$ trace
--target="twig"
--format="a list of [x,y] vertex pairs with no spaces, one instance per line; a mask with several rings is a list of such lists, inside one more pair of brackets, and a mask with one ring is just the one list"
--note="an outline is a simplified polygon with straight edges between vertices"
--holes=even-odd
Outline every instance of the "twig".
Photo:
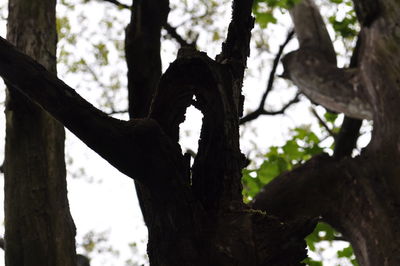
[[116,0],[101,0],[103,1],[115,4],[116,5],[121,8],[129,9],[132,8],[128,5],[122,3]]
[[289,31],[285,40],[284,43],[281,44],[273,62],[273,66],[270,72],[269,79],[267,85],[267,87],[264,93],[260,102],[259,109],[264,109],[266,99],[271,90],[272,90],[274,81],[275,79],[275,75],[277,68],[278,65],[284,49],[287,45],[294,35],[294,31],[293,29]]
[[265,92],[264,92],[259,105],[256,110],[248,114],[240,120],[240,124],[253,120],[257,118],[261,115],[270,115],[281,114],[292,104],[298,101],[298,95],[291,101],[280,110],[275,112],[271,112],[265,111],[264,107],[265,105],[266,99],[273,87],[276,71],[281,57],[284,49],[292,38],[294,34],[294,30],[293,29],[289,31],[285,40],[280,46],[278,52],[275,57],[273,63],[272,68],[270,72]]
[[[189,43],[185,40],[177,33],[176,28],[172,26],[168,23],[167,22],[164,26],[164,28],[170,36],[176,40],[182,47],[187,46],[195,46],[195,43]],[[117,0],[100,0],[102,1],[111,3],[119,7],[119,8],[130,9],[131,9],[131,6],[127,5],[122,3]]]
[[253,120],[257,118],[261,115],[273,115],[284,114],[285,111],[293,104],[298,102],[300,93],[297,93],[294,98],[284,105],[280,110],[274,111],[270,111],[262,109],[258,109],[255,111],[251,113],[240,119],[240,124],[244,124],[245,123]]
[[188,46],[195,47],[195,42],[191,43],[189,43],[185,40],[177,33],[176,28],[167,23],[164,26],[164,28],[170,36],[176,40],[180,45],[182,47]]
[[321,118],[313,107],[310,108],[311,113],[315,116],[320,124],[321,125],[326,129],[329,134],[330,135],[334,138],[336,138],[336,134],[331,130],[322,118]]
[[128,110],[112,110],[112,111],[107,113],[107,115],[121,114],[125,114],[128,113]]

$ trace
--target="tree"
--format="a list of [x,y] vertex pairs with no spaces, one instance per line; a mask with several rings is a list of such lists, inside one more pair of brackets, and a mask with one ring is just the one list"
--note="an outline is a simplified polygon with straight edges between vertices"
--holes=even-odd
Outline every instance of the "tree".
[[[254,22],[251,16],[252,1],[233,1],[232,17],[222,50],[215,60],[189,46],[181,49],[175,62],[162,74],[160,68],[160,31],[165,24],[169,9],[167,1],[133,1],[131,24],[127,28],[126,48],[130,101],[131,121],[123,121],[112,118],[93,107],[53,74],[4,40],[0,41],[0,74],[9,85],[11,91],[19,91],[42,107],[115,167],[136,181],[142,210],[149,233],[148,249],[150,261],[153,265],[298,265],[306,256],[304,237],[312,231],[318,218],[337,228],[351,242],[360,265],[399,265],[399,234],[396,228],[399,218],[397,184],[399,151],[398,120],[395,110],[399,102],[398,22],[399,4],[394,1],[372,0],[354,2],[356,14],[361,26],[359,42],[350,68],[337,68],[335,52],[317,7],[312,0],[301,0],[290,7],[300,48],[284,57],[285,77],[290,79],[313,101],[333,111],[345,113],[346,117],[336,143],[334,156],[320,155],[276,178],[265,186],[250,205],[243,204],[241,190],[241,170],[247,163],[239,148],[239,119],[242,115],[243,101],[241,89],[249,48],[250,33]],[[192,104],[204,114],[198,153],[191,169],[189,156],[183,155],[177,141],[179,137],[179,125],[184,119],[186,108]],[[351,155],[361,122],[356,119],[374,119],[373,140],[360,156],[352,159]]]
[[[6,112],[7,128],[4,169],[5,185],[5,233],[6,265],[76,265],[75,236],[75,227],[69,211],[66,183],[66,174],[64,158],[64,129],[62,125],[36,105],[31,103],[18,91],[10,89],[7,96]],[[57,36],[55,24],[55,11],[56,1],[50,0],[43,1],[19,0],[10,0],[7,37],[14,45],[39,62],[50,72],[56,73],[56,50]]]

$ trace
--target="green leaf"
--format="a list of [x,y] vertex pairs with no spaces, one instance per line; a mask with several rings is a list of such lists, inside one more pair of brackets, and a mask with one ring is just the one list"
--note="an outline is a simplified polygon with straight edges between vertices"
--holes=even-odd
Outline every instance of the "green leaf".
[[280,170],[277,161],[273,161],[269,162],[270,161],[264,161],[264,162],[261,166],[257,172],[257,176],[260,180],[262,184],[266,184],[270,182],[272,179],[280,174]]
[[355,255],[354,254],[353,250],[351,246],[350,246],[348,247],[347,247],[343,249],[338,251],[337,253],[339,258],[351,258]]
[[277,19],[273,16],[272,11],[268,11],[266,12],[256,12],[254,13],[256,21],[260,26],[261,28],[265,28],[267,27],[269,23],[271,23],[275,24],[277,21]]
[[311,259],[311,258],[307,258],[303,260],[302,263],[306,263],[309,266],[323,266],[322,262],[320,261],[316,261]]
[[286,142],[286,143],[282,148],[285,154],[287,159],[290,161],[300,161],[303,157],[303,152],[301,151],[299,146],[295,140],[290,140]]
[[328,111],[326,113],[325,111],[324,118],[325,118],[327,122],[334,123],[337,118],[338,118],[338,114],[337,113],[333,113]]

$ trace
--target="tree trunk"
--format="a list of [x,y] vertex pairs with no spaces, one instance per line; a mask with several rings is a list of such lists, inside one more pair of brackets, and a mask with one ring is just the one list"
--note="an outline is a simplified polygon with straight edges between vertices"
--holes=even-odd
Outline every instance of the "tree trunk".
[[[400,75],[399,22],[400,6],[397,0],[384,0],[354,1],[358,18],[361,24],[360,45],[357,51],[357,65],[350,69],[338,69],[335,62],[326,51],[332,46],[330,40],[318,37],[325,27],[322,22],[306,22],[302,20],[306,12],[315,15],[309,17],[314,19],[318,17],[318,11],[312,0],[302,0],[291,12],[300,44],[300,49],[290,54],[283,61],[287,76],[309,97],[320,104],[353,117],[373,119],[374,125],[371,143],[357,158],[351,158],[347,148],[335,147],[336,158],[318,157],[289,173],[284,174],[266,186],[253,203],[254,207],[287,219],[291,219],[299,216],[318,217],[335,227],[352,243],[359,264],[367,266],[384,265],[392,266],[400,265],[400,231],[398,227],[400,220],[400,138],[398,133],[400,129],[399,105],[400,101]],[[342,140],[340,145],[347,145],[354,142],[354,134],[347,134],[347,141]],[[358,131],[358,124],[351,125]]]
[[[8,90],[6,102],[6,137],[5,160],[5,234],[6,266],[46,265],[51,266],[76,266],[75,235],[75,229],[68,205],[64,156],[64,143],[65,133],[62,125],[39,107],[30,101],[22,94],[15,90]],[[57,38],[55,22],[55,0],[9,0],[8,32],[7,36],[8,40],[46,67],[51,72],[56,73],[56,48]]]

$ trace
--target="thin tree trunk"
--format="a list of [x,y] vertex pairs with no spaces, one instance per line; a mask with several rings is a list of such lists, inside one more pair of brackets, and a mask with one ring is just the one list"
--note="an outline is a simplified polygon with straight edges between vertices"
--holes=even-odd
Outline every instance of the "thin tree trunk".
[[[54,266],[62,265],[69,266],[76,265],[75,240],[75,227],[69,209],[67,197],[66,176],[64,157],[64,141],[65,135],[63,126],[38,106],[28,101],[26,97],[15,90],[8,90],[6,104],[6,137],[5,160],[5,229],[6,265],[11,266],[43,265]],[[9,0],[8,32],[7,36],[8,40],[46,67],[51,72],[56,73],[56,48],[57,38],[55,22],[55,0]]]

